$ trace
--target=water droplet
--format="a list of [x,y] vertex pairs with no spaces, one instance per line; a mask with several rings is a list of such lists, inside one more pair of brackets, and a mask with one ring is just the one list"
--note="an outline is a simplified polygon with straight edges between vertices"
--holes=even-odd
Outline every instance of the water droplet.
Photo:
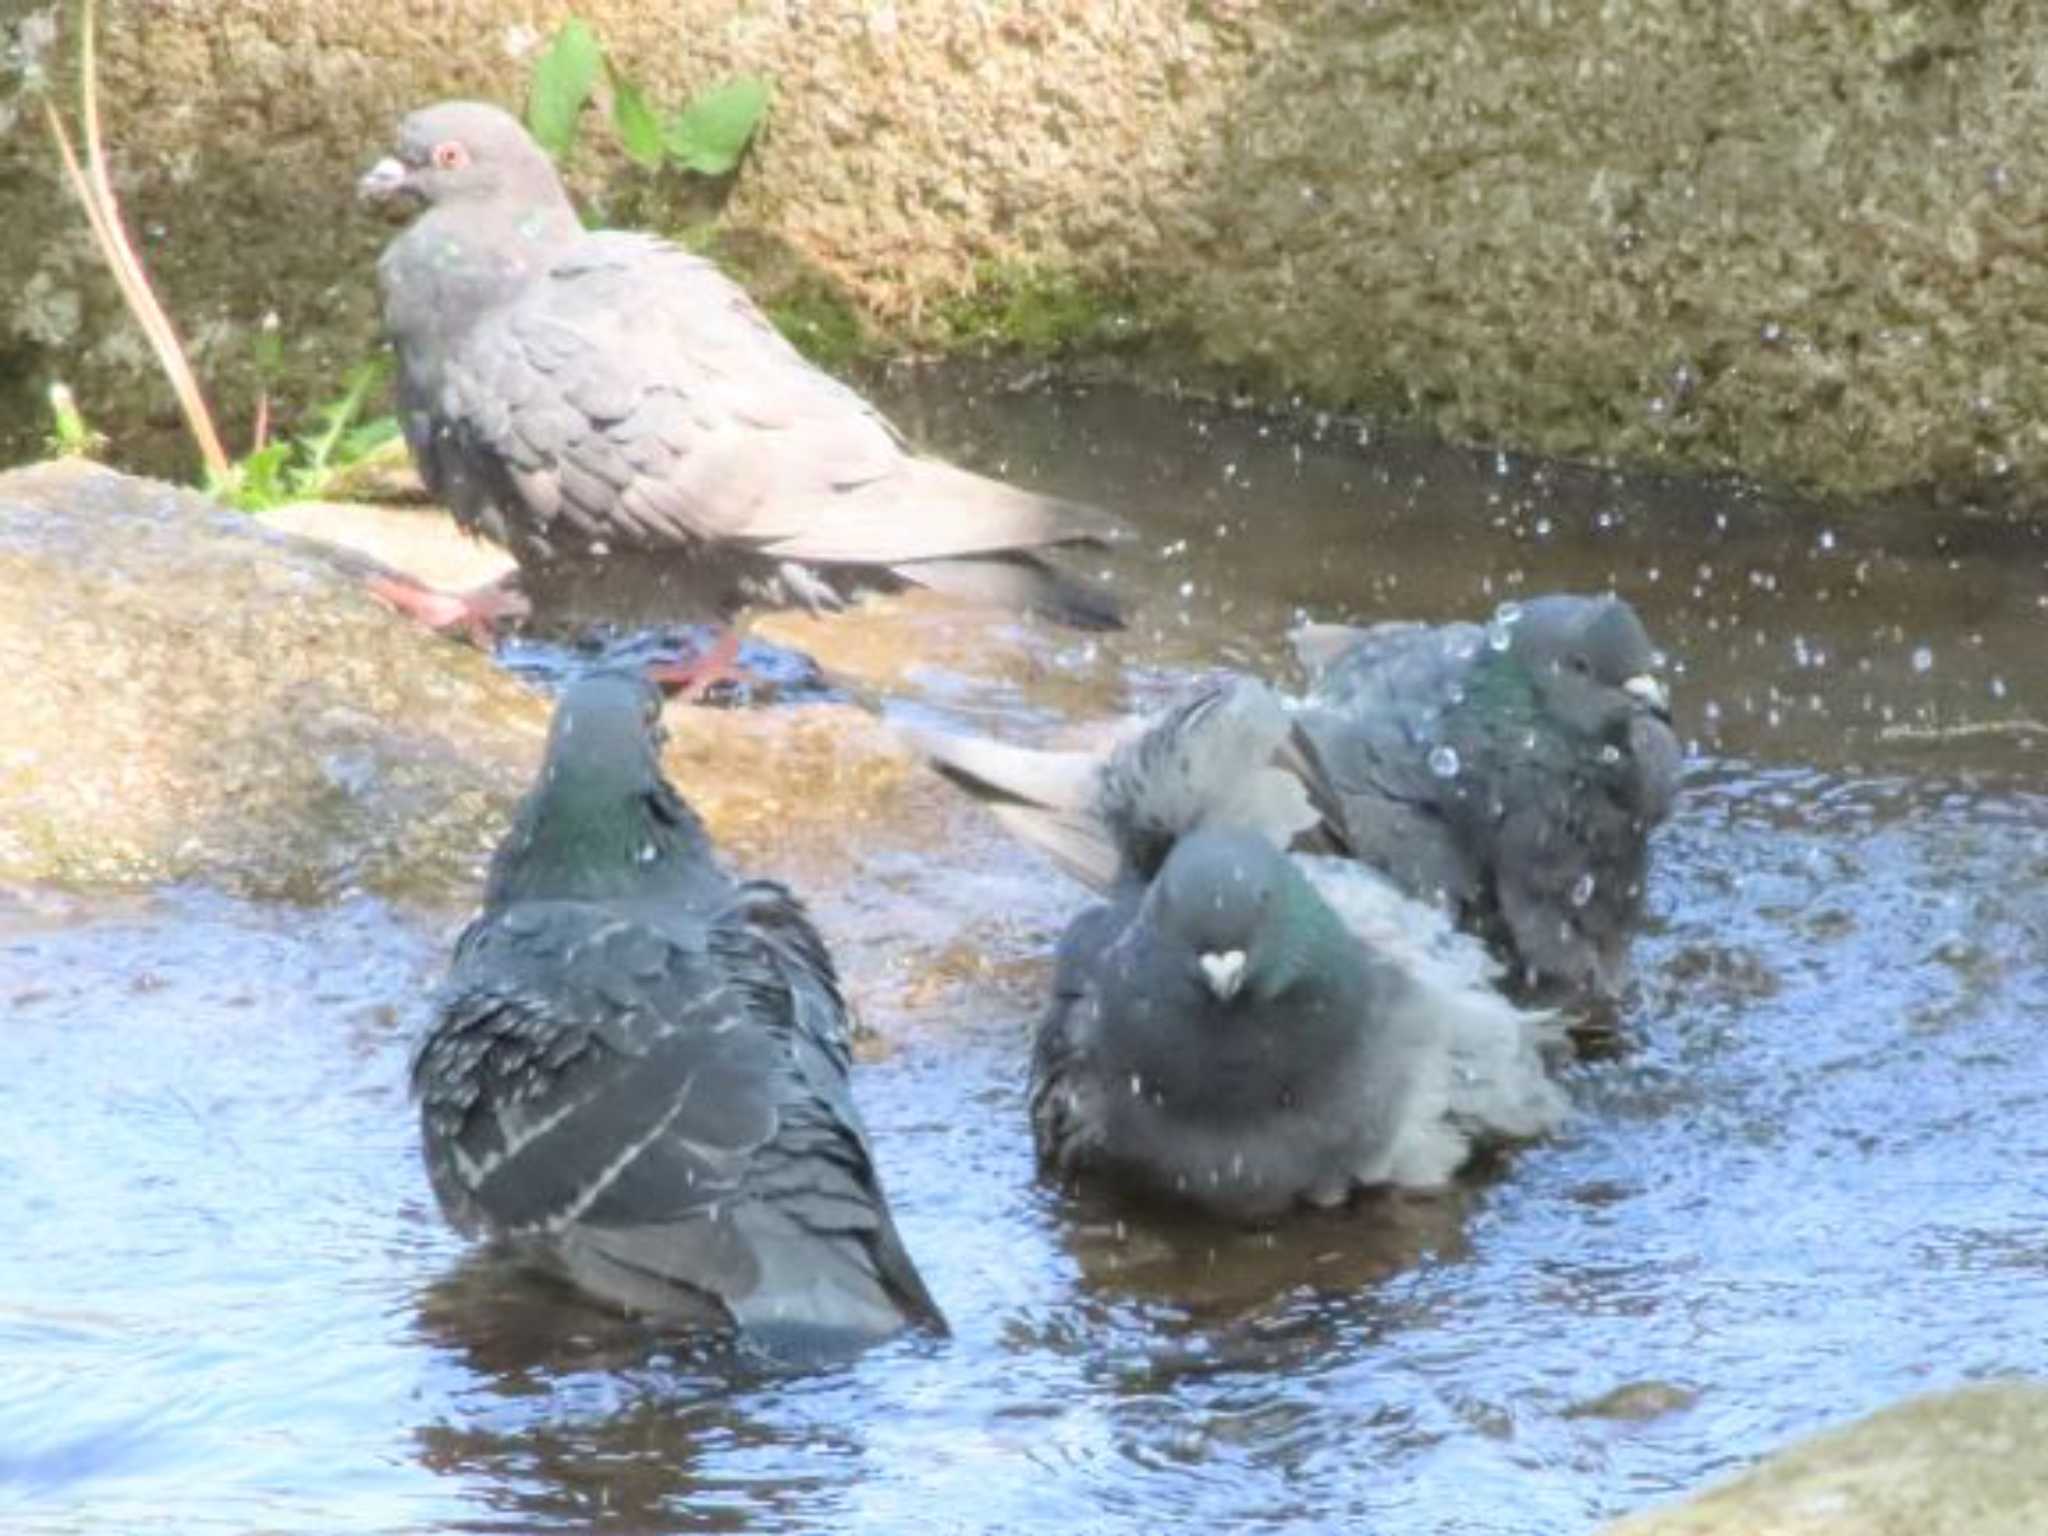
[[1584,907],[1591,900],[1596,888],[1596,877],[1590,872],[1582,873],[1571,889],[1570,900],[1573,907]]
[[1931,670],[1934,664],[1934,655],[1931,647],[1921,646],[1913,651],[1911,661],[1913,670],[1917,673],[1923,674]]
[[1449,779],[1456,776],[1460,768],[1460,759],[1455,749],[1447,745],[1438,745],[1429,752],[1427,760],[1431,770],[1437,777]]

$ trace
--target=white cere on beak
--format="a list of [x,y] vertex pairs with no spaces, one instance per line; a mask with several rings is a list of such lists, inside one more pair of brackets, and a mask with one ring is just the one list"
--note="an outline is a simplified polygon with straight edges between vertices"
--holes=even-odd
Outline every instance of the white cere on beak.
[[1245,951],[1235,949],[1219,953],[1203,953],[1197,959],[1213,994],[1220,1000],[1227,1001],[1234,997],[1241,986],[1246,966]]
[[1654,674],[1642,673],[1627,679],[1622,686],[1624,691],[1661,712],[1669,712],[1669,694],[1664,680]]
[[358,182],[358,196],[368,199],[375,199],[390,195],[406,182],[407,169],[396,157],[385,157],[376,163]]

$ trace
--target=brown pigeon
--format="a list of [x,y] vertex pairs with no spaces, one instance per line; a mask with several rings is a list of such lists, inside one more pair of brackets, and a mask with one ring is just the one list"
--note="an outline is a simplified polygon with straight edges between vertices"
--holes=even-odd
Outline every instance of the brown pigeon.
[[395,152],[361,179],[364,198],[426,208],[387,248],[377,267],[387,329],[399,356],[398,397],[403,431],[425,483],[465,527],[507,547],[528,584],[611,559],[658,562],[679,621],[722,621],[747,602],[834,610],[857,591],[925,587],[1094,629],[1118,626],[1116,606],[1097,588],[1054,567],[1045,550],[1103,542],[1115,529],[1102,515],[916,455],[877,409],[797,353],[739,287],[708,261],[650,234],[584,230],[551,161],[511,115],[489,104],[450,101],[413,112],[402,121]]

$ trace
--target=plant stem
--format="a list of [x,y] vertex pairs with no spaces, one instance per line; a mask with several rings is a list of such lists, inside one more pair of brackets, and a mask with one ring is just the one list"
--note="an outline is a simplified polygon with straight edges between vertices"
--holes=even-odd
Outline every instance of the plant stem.
[[97,103],[93,0],[80,0],[80,112],[86,152],[84,169],[55,106],[45,102],[46,115],[74,193],[86,212],[93,236],[133,317],[137,321],[172,386],[212,483],[225,486],[234,474],[203,395],[171,321],[153,292],[143,265],[125,229],[107,171]]

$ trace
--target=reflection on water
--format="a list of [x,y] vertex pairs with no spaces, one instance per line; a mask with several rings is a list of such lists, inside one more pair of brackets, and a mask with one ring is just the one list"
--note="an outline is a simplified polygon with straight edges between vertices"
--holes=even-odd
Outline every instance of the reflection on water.
[[[22,898],[0,905],[0,1009],[11,1053],[0,1083],[0,1171],[18,1233],[0,1254],[0,1524],[11,1530],[531,1531],[1154,1529],[1171,1522],[1554,1536],[1702,1480],[1799,1432],[1929,1386],[2048,1364],[2048,1092],[2037,1064],[2048,999],[2048,813],[2040,741],[2041,530],[1891,509],[1791,509],[1739,490],[1356,442],[1116,395],[983,398],[914,380],[898,412],[918,434],[979,464],[1126,510],[1146,536],[1105,561],[1137,609],[1111,710],[1145,702],[1218,661],[1288,672],[1278,633],[1298,607],[1322,617],[1469,614],[1512,592],[1614,585],[1635,600],[1681,667],[1680,726],[1700,749],[1661,858],[1624,1054],[1572,1069],[1573,1126],[1446,1200],[1396,1200],[1258,1235],[1149,1223],[1035,1185],[1022,1098],[1025,1046],[1050,940],[1080,897],[964,808],[813,898],[885,1049],[857,1077],[895,1207],[957,1337],[895,1343],[835,1372],[794,1378],[656,1336],[463,1248],[438,1222],[417,1164],[403,1068],[454,918],[424,924],[371,906],[257,912],[191,892],[114,906]],[[934,708],[1040,732],[1076,704],[1057,641],[1022,679],[935,663],[903,684]]]

